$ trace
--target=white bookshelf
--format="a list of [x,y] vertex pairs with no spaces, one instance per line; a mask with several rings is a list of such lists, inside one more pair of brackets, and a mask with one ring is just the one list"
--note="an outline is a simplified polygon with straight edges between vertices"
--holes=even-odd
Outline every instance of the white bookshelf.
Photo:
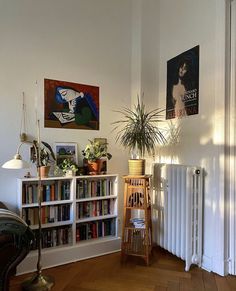
[[[114,252],[119,251],[121,241],[117,234],[118,220],[117,212],[118,204],[118,175],[114,174],[108,174],[104,175],[98,175],[67,177],[51,177],[42,179],[42,246],[42,264],[43,268],[47,268]],[[18,179],[18,204],[19,214],[30,226],[37,236],[38,223],[37,218],[38,209],[37,196],[37,178],[26,178],[22,179]],[[17,268],[17,274],[27,273],[36,270],[37,258],[37,245],[33,245],[34,248]]]

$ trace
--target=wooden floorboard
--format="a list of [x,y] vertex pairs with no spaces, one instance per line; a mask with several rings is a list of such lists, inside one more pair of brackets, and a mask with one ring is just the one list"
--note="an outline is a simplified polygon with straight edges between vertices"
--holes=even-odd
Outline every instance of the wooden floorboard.
[[236,283],[235,276],[229,275],[231,276],[227,276],[227,281],[231,289],[232,290],[236,290]]
[[[216,282],[214,277],[215,277],[214,273],[210,272],[202,272],[203,279],[204,285],[204,290],[207,291],[217,291],[217,287]],[[235,281],[236,283],[236,280]]]
[[[190,272],[185,272],[185,265],[182,260],[164,250],[159,248],[155,248],[150,266],[146,266],[143,259],[132,257],[128,257],[126,261],[121,263],[119,252],[112,254],[78,262],[43,270],[43,274],[53,276],[55,280],[55,285],[52,290],[55,291],[137,291],[228,291],[236,291],[236,276],[228,276],[222,277],[213,273],[208,272],[195,266],[191,266]],[[18,276],[12,277],[10,281],[10,291],[20,291],[22,282],[32,274]]]
[[191,291],[193,290],[191,280],[191,276],[190,274],[190,278],[180,278],[180,289],[178,290],[183,291]]

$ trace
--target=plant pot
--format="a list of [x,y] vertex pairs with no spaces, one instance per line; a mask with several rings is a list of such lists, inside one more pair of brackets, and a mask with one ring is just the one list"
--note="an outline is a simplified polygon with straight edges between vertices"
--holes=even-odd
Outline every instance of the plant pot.
[[40,176],[43,178],[48,177],[49,172],[50,170],[50,166],[42,166],[39,168],[40,174]]
[[100,173],[101,167],[101,160],[99,159],[95,161],[88,161],[88,165],[87,163],[89,174],[93,174],[95,175]]
[[130,159],[129,161],[128,159],[129,171],[129,175],[134,176],[140,176],[145,174],[145,160],[143,159]]
[[69,169],[67,170],[66,171],[65,176],[67,177],[71,177],[76,175],[76,171],[74,170]]

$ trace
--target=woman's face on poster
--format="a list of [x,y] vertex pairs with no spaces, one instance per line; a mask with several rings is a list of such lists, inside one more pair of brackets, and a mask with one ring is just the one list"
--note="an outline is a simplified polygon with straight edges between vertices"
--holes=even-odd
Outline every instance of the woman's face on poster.
[[187,70],[187,65],[188,64],[184,63],[180,66],[179,71],[179,77],[181,78],[186,74]]

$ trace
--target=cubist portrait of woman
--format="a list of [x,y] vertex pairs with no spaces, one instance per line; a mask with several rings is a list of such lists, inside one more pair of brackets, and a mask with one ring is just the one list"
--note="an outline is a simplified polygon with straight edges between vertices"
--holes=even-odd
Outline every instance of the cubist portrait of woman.
[[89,129],[99,129],[99,88],[95,86],[81,84],[63,81],[45,79],[45,127],[66,128]]

